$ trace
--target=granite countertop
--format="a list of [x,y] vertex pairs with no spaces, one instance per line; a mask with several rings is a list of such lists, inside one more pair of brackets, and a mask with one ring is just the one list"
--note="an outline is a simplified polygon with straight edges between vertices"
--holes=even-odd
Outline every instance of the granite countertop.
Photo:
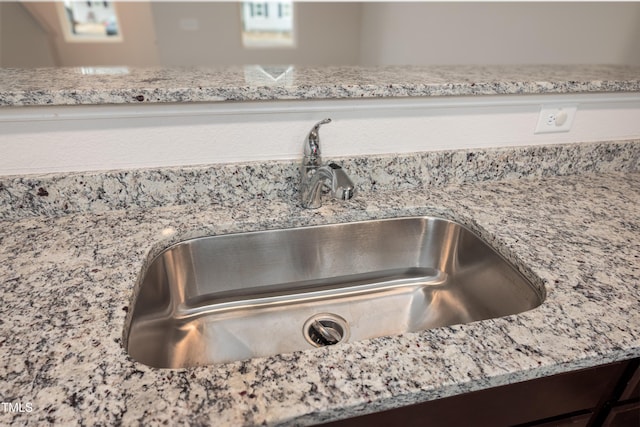
[[[639,142],[622,143],[617,151],[609,146],[590,146],[602,163],[616,151],[626,166],[611,169],[594,168],[553,148],[549,159],[563,158],[564,172],[537,174],[546,165],[531,166],[533,155],[518,157],[501,150],[495,158],[532,172],[527,176],[514,176],[513,170],[502,179],[455,182],[429,186],[396,184],[364,193],[348,203],[330,202],[318,210],[301,210],[290,197],[247,198],[241,202],[191,203],[121,209],[96,210],[6,217],[0,223],[0,275],[3,292],[0,343],[0,395],[4,401],[31,403],[33,410],[27,413],[0,413],[0,423],[119,424],[306,425],[640,356],[640,169]],[[122,347],[123,328],[135,282],[146,259],[173,241],[200,235],[424,214],[452,218],[476,231],[525,272],[533,275],[546,287],[547,299],[540,307],[518,315],[271,357],[199,368],[172,370],[153,369],[130,359]],[[29,184],[42,195],[56,196],[44,177]],[[466,151],[458,155],[465,162],[476,161],[483,153]],[[8,193],[18,180],[0,181],[0,193]],[[160,181],[173,179],[167,174],[156,177]]]
[[516,94],[640,92],[640,66],[593,65],[453,66],[392,66],[374,67],[336,66],[331,67],[257,66],[209,68],[202,67],[182,68],[91,67],[35,69],[0,69],[0,106],[71,105],[233,101],[407,97]]

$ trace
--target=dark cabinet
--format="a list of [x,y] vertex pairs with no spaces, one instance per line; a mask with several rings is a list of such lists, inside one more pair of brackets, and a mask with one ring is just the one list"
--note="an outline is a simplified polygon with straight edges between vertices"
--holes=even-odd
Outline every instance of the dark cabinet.
[[405,427],[422,426],[465,427],[469,426],[574,427],[588,427],[606,425],[613,427],[640,427],[640,419],[637,414],[639,402],[638,390],[640,379],[639,358],[527,381],[464,394],[325,424],[334,427],[371,427],[397,425]]
[[605,427],[640,427],[640,367],[638,363],[631,363],[628,370],[628,374],[621,382],[619,389],[620,391],[616,397],[609,402],[609,406],[602,424]]
[[588,427],[593,416],[593,412],[588,412],[583,414],[575,415],[571,415],[563,416],[559,418],[555,418],[551,420],[541,421],[528,424],[524,424],[526,425],[538,427]]
[[633,403],[623,404],[611,408],[603,424],[603,427],[636,427],[640,426],[640,402]]
[[624,401],[636,399],[640,399],[640,366],[637,366],[630,376],[628,381],[624,384],[624,388],[622,392],[619,400]]

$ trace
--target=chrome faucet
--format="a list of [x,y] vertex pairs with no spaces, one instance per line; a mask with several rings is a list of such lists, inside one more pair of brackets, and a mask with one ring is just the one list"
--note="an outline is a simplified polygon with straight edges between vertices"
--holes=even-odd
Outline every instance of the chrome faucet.
[[322,203],[321,196],[326,185],[329,189],[332,197],[344,200],[349,200],[354,196],[355,188],[353,183],[342,168],[342,167],[332,162],[323,167],[320,152],[319,126],[331,122],[331,119],[327,118],[319,122],[313,127],[304,141],[303,156],[301,167],[301,203],[303,207],[313,209],[321,207]]

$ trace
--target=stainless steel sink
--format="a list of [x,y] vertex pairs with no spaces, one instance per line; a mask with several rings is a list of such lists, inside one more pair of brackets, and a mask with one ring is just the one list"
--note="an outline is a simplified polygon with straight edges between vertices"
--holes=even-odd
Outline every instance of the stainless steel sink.
[[508,262],[467,228],[450,220],[428,217],[413,217],[214,236],[185,241],[168,248],[156,257],[142,273],[125,330],[125,348],[135,360],[154,367],[177,368],[239,360],[306,349],[511,315],[535,308],[543,302],[546,291],[533,285]]

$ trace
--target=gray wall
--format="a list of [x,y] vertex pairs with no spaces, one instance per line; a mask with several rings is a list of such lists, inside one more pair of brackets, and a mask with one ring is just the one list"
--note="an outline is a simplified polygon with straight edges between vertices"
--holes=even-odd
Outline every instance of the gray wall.
[[[152,6],[157,37],[160,61],[162,65],[211,65],[262,64],[333,65],[354,65],[358,63],[360,47],[360,27],[361,3],[296,3],[294,8],[296,46],[292,48],[276,48],[262,49],[242,47],[241,36],[240,5],[235,2],[215,3],[211,2],[177,3],[155,2]],[[199,29],[195,31],[188,31],[180,28],[180,19],[197,20]]]
[[0,67],[18,67],[25,68],[54,66],[55,62],[52,52],[50,41],[47,34],[37,22],[19,3],[0,2]]
[[[572,64],[581,63],[640,64],[640,2],[618,3],[609,2],[563,3],[546,2],[510,3],[434,3],[428,2],[296,3],[296,48],[247,49],[241,46],[240,25],[240,5],[236,2],[138,2],[118,4],[123,27],[124,44],[67,44],[59,34],[48,43],[44,31],[19,3],[0,1],[0,66],[25,67],[55,65],[222,65],[249,64],[346,65],[433,64],[524,64],[539,63]],[[24,6],[40,12],[39,19],[52,33],[59,24],[52,3],[28,3]],[[197,20],[198,30],[192,31],[180,28],[181,19]]]
[[571,3],[537,2],[517,3],[387,3],[365,3],[362,18],[362,52],[361,61],[364,65],[385,64],[537,64],[543,63],[564,64],[640,64],[640,3]]

